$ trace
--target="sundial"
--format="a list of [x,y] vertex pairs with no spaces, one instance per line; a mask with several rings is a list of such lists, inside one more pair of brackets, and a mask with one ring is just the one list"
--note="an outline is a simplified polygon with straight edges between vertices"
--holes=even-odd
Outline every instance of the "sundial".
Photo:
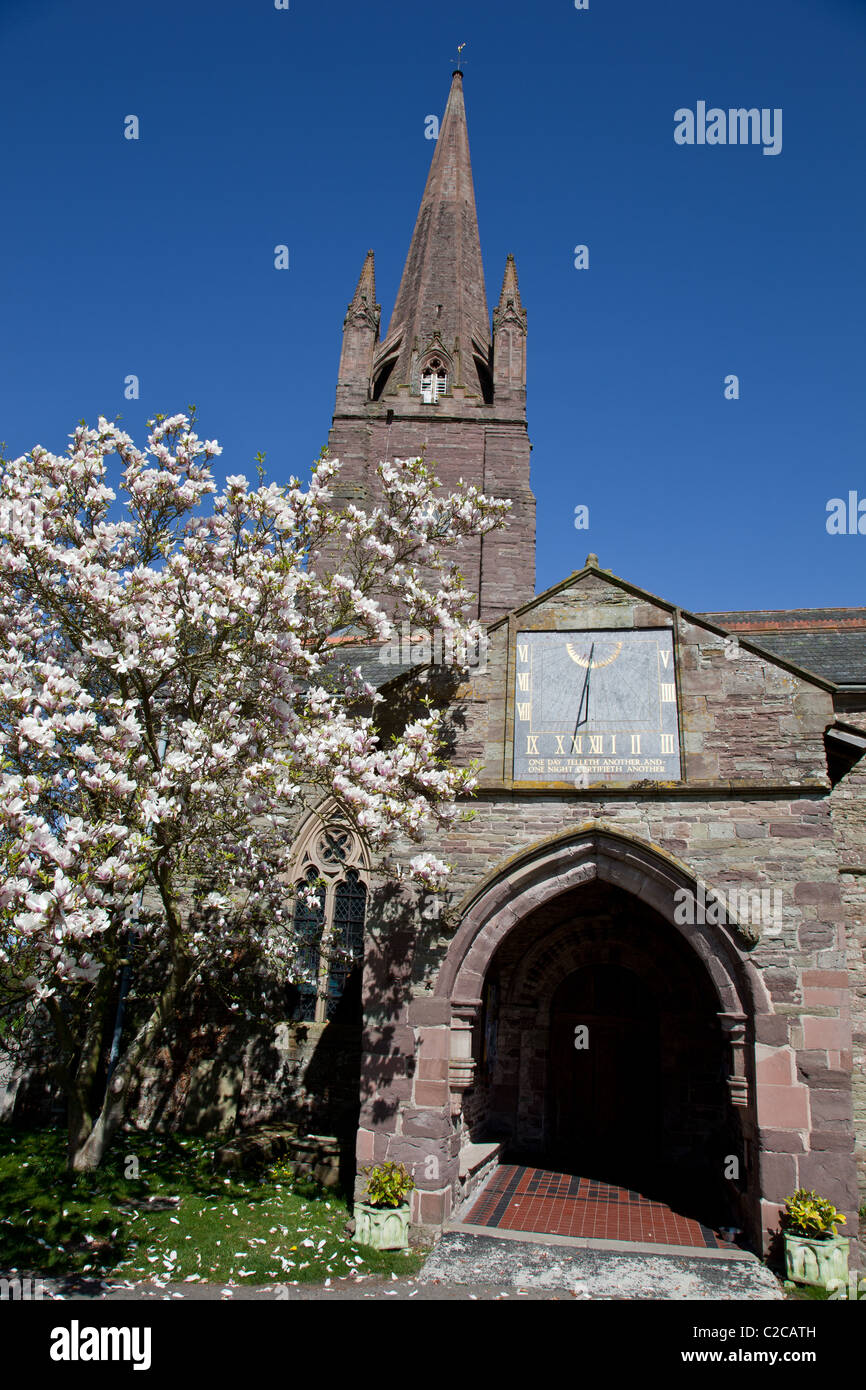
[[676,677],[671,629],[655,629],[522,632],[517,634],[514,699],[514,780],[539,782],[676,781],[681,778]]

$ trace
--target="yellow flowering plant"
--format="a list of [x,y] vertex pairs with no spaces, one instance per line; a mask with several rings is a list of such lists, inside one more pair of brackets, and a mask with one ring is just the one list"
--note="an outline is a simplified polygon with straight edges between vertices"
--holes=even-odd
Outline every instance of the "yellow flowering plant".
[[416,1186],[413,1179],[403,1164],[390,1161],[373,1167],[367,1167],[362,1170],[368,1180],[364,1195],[364,1199],[373,1207],[398,1207],[405,1201],[406,1195]]
[[817,1238],[834,1236],[836,1224],[847,1222],[845,1215],[838,1211],[830,1201],[821,1197],[814,1191],[801,1188],[794,1192],[786,1201],[782,1216],[782,1222],[785,1230],[794,1235]]

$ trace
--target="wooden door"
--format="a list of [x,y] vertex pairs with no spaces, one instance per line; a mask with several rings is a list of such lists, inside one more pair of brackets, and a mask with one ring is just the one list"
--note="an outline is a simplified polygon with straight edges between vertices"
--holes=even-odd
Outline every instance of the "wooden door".
[[658,1023],[652,995],[637,975],[617,965],[595,965],[582,968],[565,979],[554,997],[551,1020],[551,1112],[554,1147],[558,1160],[567,1167],[618,1182],[642,1162],[653,1162],[658,1120],[659,1072]]

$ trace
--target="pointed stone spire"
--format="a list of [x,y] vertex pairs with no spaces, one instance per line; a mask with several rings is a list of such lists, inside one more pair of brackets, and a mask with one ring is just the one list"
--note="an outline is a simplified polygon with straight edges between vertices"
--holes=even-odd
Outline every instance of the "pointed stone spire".
[[367,253],[355,293],[349,306],[349,315],[353,310],[366,308],[375,313],[376,307],[374,250],[370,249]]
[[381,307],[376,303],[375,285],[374,252],[370,249],[366,256],[356,290],[349,304],[343,326],[343,340],[338,378],[337,399],[340,408],[345,408],[352,403],[364,402],[368,398],[373,357],[378,340]]
[[452,386],[465,387],[466,396],[484,397],[490,349],[490,331],[463,95],[463,73],[455,71],[386,340],[378,359],[395,358],[384,394],[389,397],[407,385],[416,394],[421,370],[430,354],[441,358]]
[[504,315],[510,304],[521,317],[524,313],[520,295],[515,259],[512,253],[508,253],[499,302],[497,307],[494,311],[494,330],[498,318]]
[[[513,259],[509,257],[495,318],[495,338],[491,338],[463,97],[463,76],[456,72],[451,85],[387,336],[380,341],[372,253],[367,256],[346,316],[335,405],[328,441],[330,455],[341,460],[342,469],[333,491],[336,509],[351,503],[368,510],[382,503],[378,461],[426,455],[449,491],[462,478],[490,496],[511,499],[508,529],[461,541],[458,561],[469,588],[477,597],[473,611],[487,623],[527,602],[534,592],[535,554],[535,504],[530,485],[530,446],[526,421],[526,320]],[[375,161],[376,174],[393,181],[398,174],[385,151]],[[334,544],[326,559],[332,571],[346,560]]]
[[508,253],[499,302],[493,313],[493,387],[501,405],[513,405],[522,411],[525,406],[527,316],[522,304],[514,256]]

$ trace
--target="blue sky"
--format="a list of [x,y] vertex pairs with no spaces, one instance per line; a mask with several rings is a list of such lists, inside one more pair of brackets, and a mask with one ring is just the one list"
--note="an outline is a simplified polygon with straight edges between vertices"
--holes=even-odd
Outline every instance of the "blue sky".
[[[864,269],[866,0],[730,0],[723,6],[687,0],[595,0],[578,12],[572,0],[403,3],[295,0],[282,12],[269,0],[158,0],[139,3],[0,0],[0,56],[3,78],[0,435],[13,455],[39,443],[60,453],[77,419],[118,414],[139,442],[148,416],[197,403],[202,433],[223,443],[222,472],[249,471],[260,449],[275,480],[305,473],[326,439],[333,405],[343,317],[368,246],[376,250],[378,296],[387,324],[432,152],[424,120],[443,111],[457,44],[465,41],[465,89],[488,298],[496,299],[507,252],[515,253],[529,324],[528,409],[538,521],[538,588],[560,581],[593,549],[612,571],[691,610],[866,604],[866,535],[827,535],[826,501],[854,490],[866,500],[866,273]],[[719,107],[783,108],[783,149],[777,157],[750,146],[677,146],[673,112],[702,100]],[[142,383],[139,401],[124,400],[124,379],[133,372]],[[273,247],[289,246],[290,270],[275,271]],[[590,506],[590,530],[573,529],[576,505]],[[574,269],[574,245],[589,245],[590,269]],[[139,141],[122,138],[126,115],[140,117]],[[739,376],[740,400],[724,399],[726,374]]]

